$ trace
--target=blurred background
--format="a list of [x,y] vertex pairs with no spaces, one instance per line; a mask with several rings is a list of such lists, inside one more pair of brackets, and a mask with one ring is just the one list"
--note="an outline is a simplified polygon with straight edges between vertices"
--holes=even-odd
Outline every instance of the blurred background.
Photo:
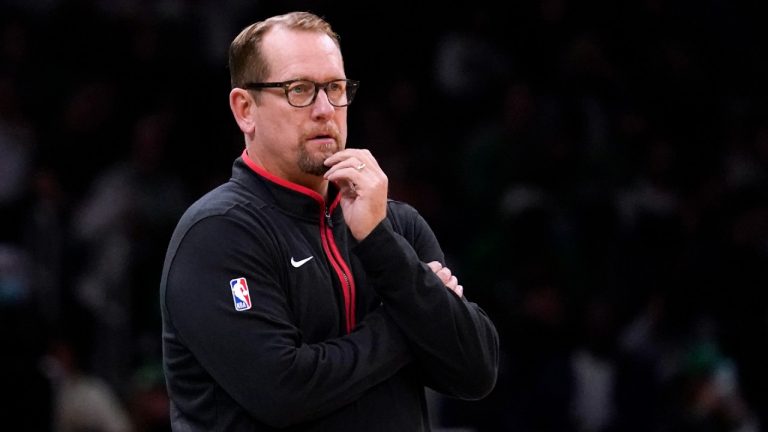
[[242,137],[229,113],[226,55],[229,42],[245,25],[278,13],[305,9],[326,17],[341,36],[348,76],[363,83],[349,114],[349,146],[370,148],[390,178],[390,196],[413,204],[433,227],[468,297],[486,309],[500,331],[502,356],[497,388],[482,402],[461,402],[429,394],[436,429],[474,431],[768,431],[768,67],[766,5],[761,2],[632,0],[624,1],[526,0],[498,6],[484,1],[422,8],[411,2],[147,0],[0,0],[0,371],[2,398],[0,429],[40,431],[168,431],[168,405],[161,368],[158,286],[165,248],[178,217],[191,202],[229,177],[232,162],[243,149]]

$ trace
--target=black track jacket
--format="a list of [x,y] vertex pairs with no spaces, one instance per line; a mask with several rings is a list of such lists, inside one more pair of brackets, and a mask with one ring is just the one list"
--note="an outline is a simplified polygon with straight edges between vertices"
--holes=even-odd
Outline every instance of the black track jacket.
[[164,367],[171,404],[171,420],[174,431],[430,431],[423,386],[460,398],[475,399],[489,394],[495,383],[498,365],[498,335],[492,323],[478,306],[453,294],[424,263],[445,258],[431,229],[411,206],[390,200],[387,217],[359,244],[345,226],[336,188],[330,186],[333,199],[329,205],[316,192],[278,178],[258,167],[244,154],[234,162],[232,178],[194,203],[181,219],[171,239],[165,261],[160,289]]

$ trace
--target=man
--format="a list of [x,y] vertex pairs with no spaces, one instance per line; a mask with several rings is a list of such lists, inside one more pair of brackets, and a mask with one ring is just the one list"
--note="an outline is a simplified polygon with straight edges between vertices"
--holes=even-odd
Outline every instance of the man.
[[457,397],[475,399],[488,395],[496,381],[499,342],[495,328],[482,311],[463,297],[463,287],[442,263],[445,259],[431,230],[415,210],[405,204],[387,200],[387,178],[369,151],[345,148],[347,133],[346,110],[355,93],[357,82],[346,79],[338,38],[325,21],[310,13],[290,13],[248,26],[230,45],[231,111],[245,138],[245,152],[235,161],[231,180],[203,197],[184,214],[171,240],[161,282],[164,364],[171,403],[171,422],[175,431],[261,431],[282,429],[308,431],[405,431],[430,430],[423,386]]

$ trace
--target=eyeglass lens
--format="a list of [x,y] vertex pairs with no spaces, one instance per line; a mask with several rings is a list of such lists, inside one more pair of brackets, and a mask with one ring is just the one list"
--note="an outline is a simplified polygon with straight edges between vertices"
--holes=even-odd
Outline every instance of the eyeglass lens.
[[323,88],[331,104],[337,106],[345,106],[349,104],[347,80],[337,80],[321,85],[317,85],[311,81],[296,81],[290,84],[287,90],[288,99],[291,104],[297,106],[306,106],[311,104],[315,98],[315,93],[318,87]]

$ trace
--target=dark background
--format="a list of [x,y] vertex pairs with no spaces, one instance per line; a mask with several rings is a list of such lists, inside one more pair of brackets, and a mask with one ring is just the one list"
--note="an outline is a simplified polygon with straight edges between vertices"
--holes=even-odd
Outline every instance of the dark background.
[[501,336],[502,360],[497,389],[482,402],[461,402],[430,395],[436,429],[543,431],[756,431],[768,424],[768,293],[768,145],[766,7],[761,2],[632,0],[620,2],[551,0],[423,6],[401,2],[53,0],[35,2],[3,0],[0,5],[0,374],[4,401],[0,407],[0,429],[22,424],[20,430],[167,431],[167,405],[161,368],[158,284],[165,248],[178,216],[197,197],[226,179],[244,144],[229,111],[226,49],[241,27],[277,13],[307,9],[327,18],[341,36],[348,76],[363,82],[349,113],[349,146],[370,148],[390,178],[390,196],[413,204],[434,228],[468,298],[480,304],[495,321]]

